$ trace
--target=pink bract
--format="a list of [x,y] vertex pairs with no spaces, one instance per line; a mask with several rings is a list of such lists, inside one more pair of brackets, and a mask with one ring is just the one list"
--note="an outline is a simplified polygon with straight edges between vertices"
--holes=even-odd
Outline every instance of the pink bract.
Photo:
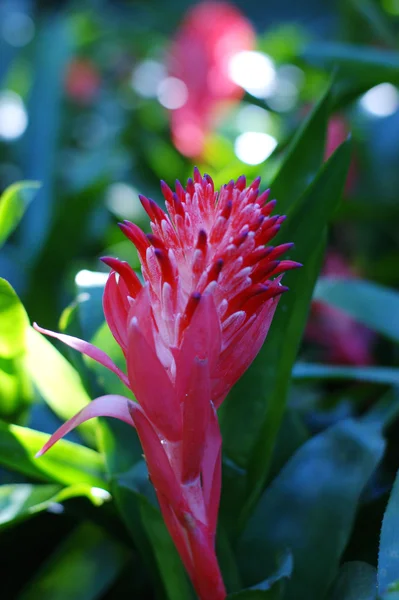
[[106,320],[126,359],[127,375],[118,369],[106,354],[85,341],[37,328],[90,356],[117,374],[135,395],[137,403],[116,395],[98,398],[56,432],[41,451],[45,452],[60,438],[83,421],[98,415],[114,416],[136,427],[164,519],[198,595],[203,600],[220,600],[226,596],[214,548],[221,484],[221,440],[216,410],[231,388],[253,361],[265,339],[281,294],[288,289],[280,284],[283,273],[300,265],[280,258],[293,244],[269,245],[285,218],[271,215],[276,201],[268,201],[269,191],[259,193],[260,178],[247,186],[245,176],[230,182],[217,193],[211,178],[195,169],[193,180],[189,179],[185,189],[178,181],[174,192],[162,181],[161,186],[168,213],[151,200],[141,196],[141,201],[150,218],[152,233],[147,235],[135,225],[126,221],[120,225],[123,232],[136,246],[142,266],[143,284],[127,263],[111,257],[102,259],[112,269],[104,290],[103,305]]

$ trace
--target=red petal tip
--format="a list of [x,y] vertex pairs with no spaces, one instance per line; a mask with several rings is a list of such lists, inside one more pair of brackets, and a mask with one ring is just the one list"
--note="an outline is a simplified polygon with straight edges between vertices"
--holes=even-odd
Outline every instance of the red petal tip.
[[100,257],[100,260],[105,264],[110,267],[110,268],[115,270],[115,267],[118,262],[119,264],[119,259],[113,257],[109,257],[107,256],[105,257]]

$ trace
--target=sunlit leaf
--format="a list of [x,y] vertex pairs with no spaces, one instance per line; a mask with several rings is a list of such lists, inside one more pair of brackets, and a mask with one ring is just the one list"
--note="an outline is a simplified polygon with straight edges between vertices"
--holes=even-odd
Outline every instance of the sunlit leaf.
[[[43,398],[59,418],[66,421],[77,413],[91,401],[76,370],[62,355],[47,338],[30,327],[27,334],[28,348],[26,359],[26,366],[33,381]],[[80,426],[78,431],[93,444],[96,438],[96,420],[90,420]]]
[[33,399],[33,390],[31,382],[26,370],[23,357],[17,357],[10,359],[0,358],[0,418],[12,422],[17,422],[24,417],[27,408],[30,406]]
[[9,283],[0,277],[0,356],[4,358],[12,358],[24,352],[26,348],[26,335],[29,324],[29,321],[26,312],[17,295]]
[[60,485],[48,484],[10,484],[0,486],[0,528],[6,527],[26,519],[47,509],[56,503],[60,503],[71,498],[79,496],[86,496],[96,504],[101,504],[106,498],[110,498],[109,494],[104,490],[102,495],[96,493],[97,488],[93,488],[85,484],[80,484],[71,486],[64,488]]
[[0,422],[0,465],[41,481],[61,483],[67,485],[85,483],[91,486],[107,490],[102,455],[86,447],[63,440],[61,440],[43,456],[35,459],[35,454],[39,451],[48,439],[50,435],[27,428]]
[[40,183],[33,181],[24,181],[12,185],[4,191],[0,198],[0,246],[2,245],[17,226],[21,219],[26,209],[40,187]]

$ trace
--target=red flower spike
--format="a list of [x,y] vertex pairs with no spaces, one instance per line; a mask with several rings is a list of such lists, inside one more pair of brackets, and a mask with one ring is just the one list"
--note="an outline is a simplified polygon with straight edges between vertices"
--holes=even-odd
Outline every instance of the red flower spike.
[[123,222],[118,224],[121,230],[124,234],[135,246],[137,250],[141,260],[145,261],[146,251],[150,244],[145,235],[139,227],[132,223],[128,221]]
[[129,291],[131,297],[134,298],[139,293],[142,288],[142,284],[136,274],[127,262],[118,260],[118,259],[111,257],[101,257],[102,262],[108,266],[121,276],[125,283]]
[[47,449],[73,427],[89,418],[103,414],[126,420],[136,427],[164,519],[198,595],[201,600],[223,600],[226,595],[214,548],[221,483],[221,437],[215,409],[252,362],[265,340],[280,296],[287,288],[281,285],[282,273],[301,265],[295,261],[279,259],[293,245],[265,246],[280,228],[285,217],[270,217],[275,201],[265,204],[269,193],[259,194],[260,179],[247,186],[244,176],[223,186],[220,192],[215,192],[212,179],[196,170],[185,190],[177,181],[175,193],[163,182],[162,187],[169,215],[148,198],[140,198],[151,219],[152,234],[146,235],[132,223],[125,222],[119,227],[136,246],[141,261],[144,286],[126,263],[112,258],[103,259],[112,269],[104,291],[104,313],[113,335],[125,354],[128,376],[121,372],[104,353],[83,341],[38,329],[87,354],[116,373],[135,395],[137,404],[115,395],[95,401],[55,433],[42,451]]

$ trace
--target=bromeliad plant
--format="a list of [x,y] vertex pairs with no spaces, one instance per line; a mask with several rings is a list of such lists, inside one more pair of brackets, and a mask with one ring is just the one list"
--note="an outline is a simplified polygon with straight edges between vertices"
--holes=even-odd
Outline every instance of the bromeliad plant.
[[265,340],[281,294],[288,289],[281,284],[283,273],[300,265],[295,261],[280,259],[293,244],[270,245],[285,218],[271,215],[276,201],[268,201],[269,191],[259,193],[260,177],[247,187],[245,176],[224,185],[218,193],[211,178],[195,169],[193,180],[189,179],[185,190],[178,181],[174,193],[163,181],[161,185],[169,215],[153,201],[141,196],[141,201],[151,220],[152,234],[146,235],[134,224],[126,221],[120,225],[121,231],[136,245],[142,268],[143,284],[128,263],[108,257],[102,260],[112,269],[104,289],[103,306],[106,320],[126,359],[127,375],[120,370],[104,352],[85,341],[36,327],[41,332],[57,338],[112,370],[134,394],[137,403],[119,395],[107,395],[96,399],[59,429],[38,454],[43,454],[72,429],[91,418],[99,416],[115,417],[135,427],[142,445],[150,477],[156,491],[162,515],[196,591],[201,600],[221,600],[227,596],[215,553],[215,538],[221,488],[221,438],[216,411],[232,387],[251,364]]

